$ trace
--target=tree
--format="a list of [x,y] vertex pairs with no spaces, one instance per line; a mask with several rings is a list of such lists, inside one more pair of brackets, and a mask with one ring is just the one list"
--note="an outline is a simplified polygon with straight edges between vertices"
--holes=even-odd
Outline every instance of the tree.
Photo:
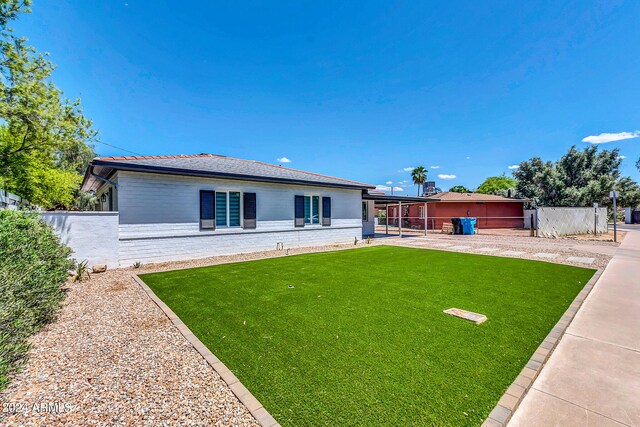
[[617,206],[622,207],[628,207],[635,208],[640,207],[640,186],[632,178],[628,177],[623,177],[616,183],[615,188],[619,193],[619,196],[617,202]]
[[97,195],[93,192],[84,192],[78,191],[76,194],[73,208],[83,211],[94,211],[98,207],[99,201]]
[[[590,146],[581,151],[572,146],[567,153],[556,162],[545,162],[538,158],[533,158],[520,164],[520,166],[513,174],[517,181],[517,190],[519,194],[542,206],[590,206],[594,203],[598,203],[603,206],[611,206],[609,193],[620,181],[620,162],[618,149],[599,151],[596,146]],[[622,183],[628,187],[628,181]]]
[[486,194],[502,195],[505,196],[508,194],[509,190],[514,190],[511,192],[515,193],[516,184],[516,180],[503,174],[504,175],[488,177],[476,190],[477,193]]
[[420,196],[420,190],[423,185],[426,181],[427,179],[427,175],[428,171],[422,166],[418,166],[413,169],[411,173],[411,177],[413,181],[413,183],[417,185],[418,189],[417,195]]
[[461,185],[456,185],[458,186],[454,186],[449,189],[450,192],[463,193],[470,193],[471,191],[467,188],[466,187]]
[[97,141],[97,132],[93,130],[91,121],[84,117],[79,100],[71,101],[62,98],[62,92],[51,82],[51,75],[55,67],[47,58],[48,54],[39,54],[34,47],[28,45],[25,38],[16,37],[7,25],[21,13],[29,13],[30,0],[0,0],[0,101],[0,187],[17,194],[35,204],[48,207],[60,204],[67,206],[71,205],[81,180],[81,174],[95,154],[92,143]]

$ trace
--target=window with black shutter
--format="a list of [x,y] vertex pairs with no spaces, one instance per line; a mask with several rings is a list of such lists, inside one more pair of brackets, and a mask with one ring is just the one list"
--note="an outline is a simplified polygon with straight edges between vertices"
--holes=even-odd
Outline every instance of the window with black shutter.
[[294,222],[295,227],[304,227],[305,217],[305,200],[304,196],[300,195],[295,195],[294,216],[295,219]]
[[256,229],[256,193],[243,193],[243,225],[245,229]]
[[322,225],[325,226],[330,226],[331,224],[331,197],[322,197]]
[[201,190],[200,193],[200,229],[215,229],[215,191]]

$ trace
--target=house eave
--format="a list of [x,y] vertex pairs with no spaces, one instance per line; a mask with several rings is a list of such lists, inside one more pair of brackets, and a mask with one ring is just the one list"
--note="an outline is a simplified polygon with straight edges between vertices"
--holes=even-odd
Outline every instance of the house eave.
[[155,173],[173,175],[202,177],[224,179],[261,182],[309,186],[334,188],[355,189],[365,190],[375,188],[375,186],[366,184],[331,183],[323,182],[259,176],[195,170],[154,166],[134,164],[129,164],[118,162],[112,162],[94,159],[89,166],[82,184],[82,189],[86,192],[85,188],[92,187],[91,181],[90,170],[92,166],[98,167],[112,171],[119,170],[125,171]]

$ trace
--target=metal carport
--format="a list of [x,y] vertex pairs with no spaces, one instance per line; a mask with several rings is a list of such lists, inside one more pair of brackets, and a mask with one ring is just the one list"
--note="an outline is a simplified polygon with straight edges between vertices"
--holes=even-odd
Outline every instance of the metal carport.
[[436,198],[424,197],[401,196],[371,193],[367,192],[363,192],[362,200],[374,200],[374,207],[380,209],[384,208],[387,215],[385,223],[385,234],[389,235],[389,224],[388,209],[389,205],[394,205],[398,206],[398,213],[399,217],[398,226],[398,235],[402,237],[402,210],[403,202],[405,205],[409,204],[424,203],[424,216],[425,228],[424,233],[427,234],[427,227],[426,227],[428,215],[427,208],[427,202],[435,202],[440,200]]

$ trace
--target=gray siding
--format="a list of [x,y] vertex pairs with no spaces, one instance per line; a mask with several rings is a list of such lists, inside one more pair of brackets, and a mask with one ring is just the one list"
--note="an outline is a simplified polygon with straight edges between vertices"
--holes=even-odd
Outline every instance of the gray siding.
[[[120,214],[119,239],[119,256],[121,265],[130,265],[136,261],[145,263],[195,258],[275,249],[278,242],[287,247],[312,246],[351,242],[362,237],[361,190],[342,189],[191,177],[123,171],[118,171],[118,206]],[[199,230],[199,190],[255,192],[257,201],[257,229],[244,229],[235,227]],[[303,228],[294,228],[294,195],[312,195],[332,197],[332,226],[307,225]]]
[[[113,205],[112,206],[111,211],[118,211],[118,190],[114,187],[108,183],[104,183],[96,192],[97,197],[99,202],[96,211],[109,211],[108,200],[103,204],[101,200],[102,195],[106,194],[108,198],[108,193],[111,192]],[[109,180],[117,184],[117,175]]]
[[[332,220],[357,220],[361,218],[360,208],[361,190],[337,189],[229,180],[225,180],[119,171],[118,176],[119,191],[118,204],[121,214],[120,225],[155,224],[191,224],[198,229],[199,213],[199,190],[255,192],[257,200],[257,222],[267,228],[293,228],[294,205],[294,195],[309,195],[328,196],[332,198]],[[277,222],[277,224],[263,224],[266,222]],[[159,231],[164,226],[158,226]]]
[[374,211],[375,201],[371,200],[366,201],[367,205],[367,221],[362,220],[362,232],[363,236],[373,236],[375,233],[375,215]]

